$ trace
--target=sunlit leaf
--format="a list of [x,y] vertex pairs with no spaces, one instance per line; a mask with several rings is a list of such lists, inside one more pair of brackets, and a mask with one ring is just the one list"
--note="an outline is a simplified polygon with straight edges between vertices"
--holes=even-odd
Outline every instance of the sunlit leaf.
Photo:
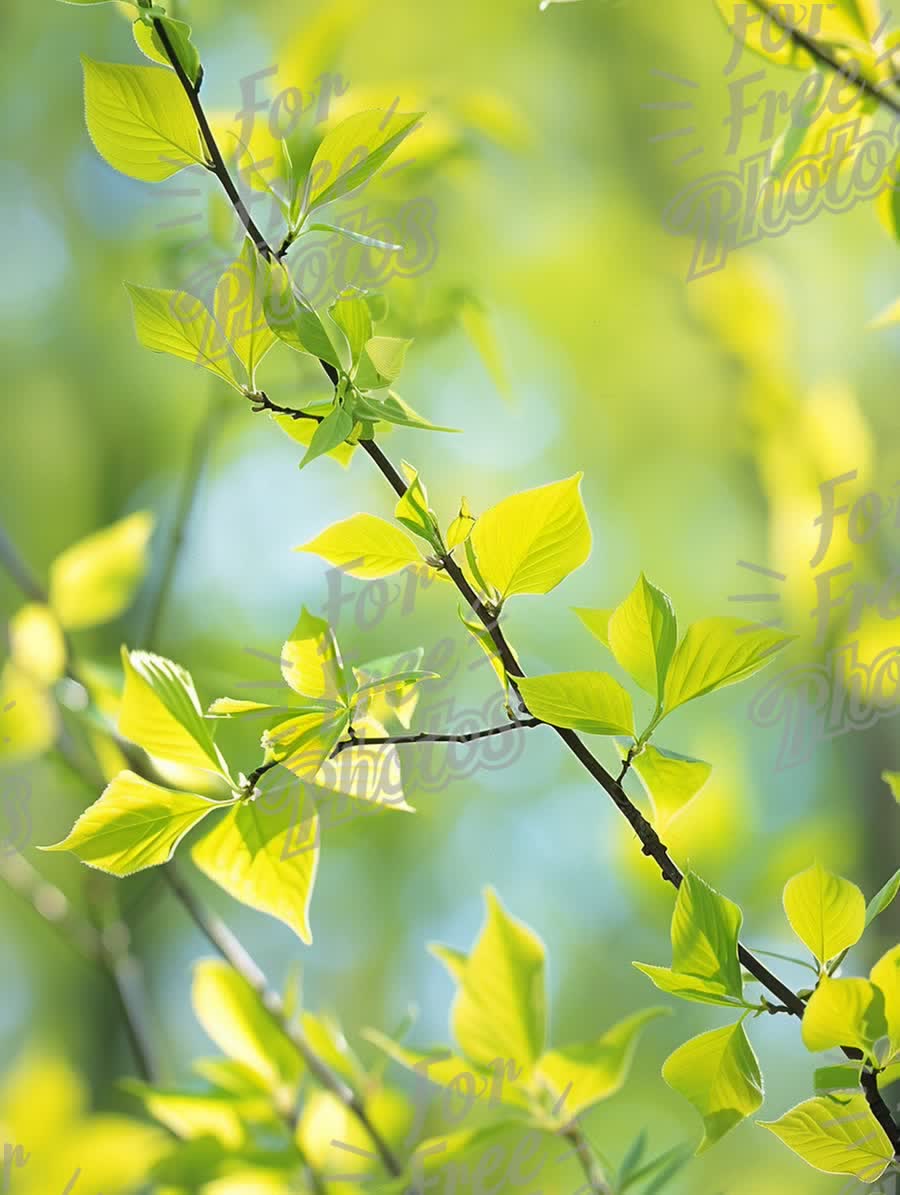
[[240,392],[243,386],[235,371],[231,350],[224,336],[201,300],[185,292],[144,287],[126,283],[133,305],[136,335],[141,344],[152,351],[174,356],[205,368]]
[[875,1042],[887,1034],[884,999],[878,988],[866,980],[857,978],[835,979],[823,977],[807,1003],[802,1022],[802,1040],[811,1052],[821,1052],[846,1045],[856,1047],[870,1055]]
[[665,682],[664,699],[665,710],[669,712],[688,701],[751,676],[767,664],[773,654],[787,643],[790,637],[769,628],[749,626],[737,618],[711,617],[692,624],[673,655]]
[[283,646],[281,656],[281,669],[285,682],[298,694],[313,698],[322,698],[332,701],[344,701],[348,693],[343,664],[336,639],[327,621],[311,614],[304,606],[292,633]]
[[390,576],[408,567],[421,564],[422,558],[414,542],[408,534],[377,516],[361,513],[334,524],[312,540],[295,550],[316,554],[352,577],[366,580]]
[[609,645],[619,665],[646,691],[661,703],[666,676],[677,642],[677,625],[674,610],[668,596],[652,584],[641,574],[631,594],[610,616],[607,631]]
[[823,965],[858,942],[865,928],[866,907],[863,895],[856,885],[825,870],[817,861],[813,866],[789,880],[784,889],[783,902],[788,921],[797,937],[807,946],[818,961]]
[[381,389],[394,383],[401,374],[407,353],[413,340],[384,336],[373,336],[366,342],[355,377],[356,384],[363,389]]
[[311,438],[306,452],[300,463],[301,468],[322,456],[332,452],[345,442],[354,429],[354,418],[342,406],[335,406],[316,427]]
[[167,862],[186,833],[216,807],[216,802],[194,794],[173,791],[148,782],[132,772],[125,771],[112,781],[98,800],[81,815],[66,838],[53,846],[41,848],[46,851],[69,851],[90,866],[117,876],[124,876]]
[[640,779],[652,803],[655,815],[654,823],[659,830],[677,816],[705,785],[712,771],[712,767],[709,763],[657,747],[647,745],[633,760],[631,766]]
[[884,1002],[884,1011],[891,1053],[900,1052],[900,944],[883,955],[870,972],[870,980],[882,994]]
[[240,256],[223,274],[216,287],[214,302],[215,319],[247,373],[251,390],[256,388],[256,368],[278,339],[266,322],[263,307],[266,279],[261,274],[261,261],[253,243],[249,238],[245,238]]
[[863,1094],[849,1096],[820,1096],[800,1104],[774,1122],[758,1122],[773,1133],[804,1161],[814,1168],[827,1174],[850,1175],[866,1183],[873,1183],[883,1174],[893,1157],[893,1148],[887,1135],[870,1110]]
[[[291,439],[305,447],[309,446],[318,426],[315,420],[308,418],[295,418],[283,415],[272,415],[273,420]],[[343,441],[327,453],[344,468],[349,465],[357,446]],[[310,413],[324,418],[332,408],[331,403],[318,405],[308,409]]]
[[63,626],[71,630],[78,630],[112,620],[124,612],[132,602],[137,587],[146,572],[148,561],[147,548],[154,526],[154,518],[149,512],[137,512],[81,540],[64,551],[54,560],[50,570],[50,604]]
[[[248,1132],[245,1122],[248,1102],[228,1094],[217,1092],[184,1092],[156,1087],[126,1079],[122,1086],[132,1095],[139,1099],[148,1113],[180,1138],[188,1140],[210,1136],[229,1149],[236,1149],[247,1142]],[[265,1098],[256,1095],[257,1110],[266,1108]]]
[[591,549],[591,532],[579,491],[581,478],[580,473],[568,479],[519,493],[503,500],[479,517],[470,536],[482,574],[504,599],[515,594],[548,592],[586,561]]
[[342,332],[326,313],[316,313],[313,307],[296,294],[288,270],[280,263],[276,262],[259,267],[264,274],[262,298],[265,317],[271,331],[281,340],[296,351],[324,360],[339,370],[345,368],[345,354],[349,359],[349,347]]
[[[173,50],[186,75],[192,83],[196,84],[200,69],[200,59],[198,51],[191,41],[191,27],[183,22],[166,16],[157,19],[165,30]],[[155,23],[150,26],[138,19],[133,26],[134,39],[139,49],[151,60],[171,68],[171,62]]]
[[394,151],[413,130],[423,114],[373,110],[356,114],[343,121],[326,135],[313,158],[305,190],[302,209],[305,214],[350,193],[363,184],[384,164]]
[[609,638],[609,622],[613,612],[611,609],[574,608],[574,611],[587,629],[608,648],[610,647]]
[[58,620],[48,606],[32,601],[21,607],[9,621],[8,630],[11,658],[16,668],[42,686],[51,686],[64,674],[66,662],[66,646]]
[[570,672],[523,678],[518,682],[521,693],[531,714],[549,724],[599,735],[634,734],[633,714],[630,696],[614,678],[605,673],[593,672]]
[[98,153],[115,169],[131,177],[151,182],[161,181],[190,165],[204,164],[200,135],[190,104],[174,72],[153,67],[105,64],[83,57],[86,117],[88,129]]
[[697,1152],[702,1153],[759,1108],[763,1099],[763,1087],[758,1062],[741,1023],[702,1034],[688,1041],[669,1056],[662,1069],[662,1075],[667,1084],[686,1098],[703,1117],[705,1133]]

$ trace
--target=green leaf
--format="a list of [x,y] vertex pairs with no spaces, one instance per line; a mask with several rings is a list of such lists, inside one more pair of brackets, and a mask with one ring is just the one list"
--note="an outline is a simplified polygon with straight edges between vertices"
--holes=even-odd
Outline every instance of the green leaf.
[[657,829],[664,827],[686,807],[705,785],[712,771],[712,767],[709,763],[657,747],[647,745],[632,761],[632,770],[636,772],[650,799],[654,812],[654,824]]
[[146,571],[148,563],[147,547],[154,527],[154,518],[149,512],[137,512],[81,540],[64,551],[54,560],[50,570],[50,605],[63,627],[69,630],[79,630],[115,619],[130,606],[136,589]]
[[676,646],[677,626],[674,610],[668,596],[649,582],[642,573],[630,595],[610,616],[607,629],[609,645],[619,665],[646,691],[661,703],[666,676]]
[[491,508],[477,520],[470,537],[481,571],[488,582],[496,588],[502,599],[522,593],[543,594],[549,592],[587,560],[591,547],[591,533],[579,490],[582,473],[570,478],[513,495]]
[[244,802],[230,810],[217,827],[193,847],[192,858],[201,871],[238,901],[278,919],[287,925],[308,945],[312,940],[309,922],[309,909],[319,857],[319,829],[316,811],[304,795],[302,783],[282,793],[282,799],[274,810],[257,800]]
[[86,117],[89,133],[97,151],[113,168],[131,177],[150,182],[163,181],[189,165],[205,165],[199,131],[189,102],[174,72],[153,67],[103,64],[82,56],[84,72]]
[[[882,780],[887,783],[896,801],[900,804],[900,772],[884,771],[881,775]],[[898,301],[898,320],[900,320],[900,301]]]
[[806,1163],[822,1173],[853,1176],[865,1183],[873,1183],[885,1172],[893,1157],[893,1149],[887,1135],[870,1110],[863,1094],[859,1093],[851,1096],[820,1096],[800,1104],[774,1122],[757,1122],[773,1133]]
[[613,610],[607,609],[573,608],[575,613],[590,632],[595,637],[608,648],[610,648],[609,635],[609,623]]
[[343,710],[337,713],[314,710],[282,721],[276,726],[268,728],[262,735],[262,745],[270,755],[300,779],[311,782],[316,776],[323,762],[327,759],[349,724],[349,711]]
[[167,862],[186,833],[218,805],[215,801],[190,793],[175,792],[148,782],[130,771],[124,771],[107,786],[100,798],[79,817],[68,836],[59,843],[41,849],[48,851],[70,851],[90,867],[121,877]]
[[256,369],[278,339],[264,320],[263,301],[266,285],[266,276],[254,244],[248,236],[244,241],[240,256],[222,275],[216,287],[214,302],[214,314],[217,322],[246,371],[251,389],[256,391]]
[[673,954],[672,970],[634,963],[660,988],[699,1002],[726,1003],[743,1001],[743,983],[738,953],[738,941],[742,920],[741,908],[718,893],[692,872],[687,872],[679,889],[672,920],[671,931]]
[[670,1014],[665,1008],[649,1008],[631,1015],[618,1023],[595,1041],[571,1045],[543,1054],[537,1065],[537,1074],[551,1086],[557,1097],[565,1093],[564,1118],[569,1122],[592,1105],[613,1095],[623,1087],[643,1028],[652,1020]]
[[433,424],[415,411],[395,393],[391,391],[384,397],[376,397],[376,393],[366,393],[355,398],[355,409],[360,417],[364,416],[369,419],[422,430],[456,433],[459,429]]
[[814,1074],[814,1085],[817,1092],[824,1092],[856,1089],[859,1085],[860,1071],[861,1065],[845,1064],[817,1068]]
[[766,665],[774,652],[783,647],[791,638],[779,632],[762,627],[752,627],[735,618],[713,617],[692,624],[674,653],[665,682],[664,709],[668,713],[688,701],[748,678]]
[[[310,418],[295,418],[285,415],[273,415],[272,419],[291,439],[307,448],[318,426],[317,422]],[[356,449],[356,445],[345,441],[340,444],[328,454],[344,468],[348,467]],[[331,402],[324,404],[317,404],[306,409],[310,415],[317,415],[323,418],[332,410]]]
[[817,861],[813,866],[789,880],[784,889],[783,904],[789,922],[795,934],[808,948],[822,966],[857,943],[865,928],[866,907],[862,892],[855,884],[825,870]]
[[354,419],[342,406],[336,406],[318,425],[313,434],[306,452],[300,463],[301,469],[317,458],[332,451],[345,442],[353,431]]
[[900,869],[898,869],[888,881],[868,903],[866,909],[865,922],[866,928],[882,913],[890,907],[900,890]]
[[871,983],[859,978],[833,979],[823,977],[807,1003],[802,1022],[802,1038],[806,1048],[812,1052],[821,1052],[846,1045],[855,1046],[871,1057],[875,1042],[887,1034],[884,1001],[881,991]]
[[403,245],[385,241],[366,235],[355,230],[328,223],[315,222],[306,225],[306,231],[325,231],[345,237],[367,247],[396,252],[402,251]]
[[553,725],[599,735],[634,734],[633,714],[630,696],[614,678],[605,673],[593,672],[568,672],[524,678],[517,682],[530,713],[541,720]]
[[444,551],[436,518],[429,506],[427,492],[415,468],[404,461],[401,465],[409,483],[406,491],[395,507],[394,515],[397,520],[415,534],[426,540],[439,554]]
[[676,1050],[663,1065],[662,1074],[666,1083],[690,1102],[703,1117],[705,1133],[696,1153],[701,1154],[759,1108],[763,1099],[763,1084],[757,1060],[742,1023],[701,1034],[690,1040]]
[[387,387],[394,383],[401,374],[408,350],[414,341],[409,339],[381,336],[372,336],[366,342],[355,377],[356,384],[362,389],[379,389]]
[[446,539],[447,550],[452,551],[467,540],[475,521],[470,511],[467,499],[462,497],[460,503],[459,511],[456,517],[450,524],[447,530]]
[[358,362],[367,342],[373,335],[373,323],[370,310],[362,294],[341,295],[330,308],[330,313],[334,321],[343,331],[349,344],[352,364]]
[[311,614],[304,606],[292,633],[282,648],[281,659],[282,676],[289,687],[303,697],[345,704],[348,694],[343,663],[337,641],[327,621]]
[[208,370],[242,393],[243,387],[235,372],[230,348],[223,334],[202,302],[186,292],[149,288],[126,283],[132,302],[136,334],[140,343],[152,351],[178,357]]
[[125,1079],[121,1084],[125,1091],[139,1100],[148,1114],[167,1128],[180,1140],[214,1140],[229,1150],[237,1150],[246,1144],[247,1138],[246,1120],[253,1111],[258,1115],[265,1106],[264,1096],[238,1098],[228,1092],[193,1092],[155,1087],[133,1079]]
[[413,130],[423,113],[404,114],[372,110],[356,114],[344,120],[325,136],[313,159],[307,180],[302,208],[304,214],[351,193],[366,182],[384,164],[394,151]]
[[230,780],[227,767],[213,740],[212,727],[205,719],[191,675],[172,661],[150,653],[137,651],[129,652],[123,646],[122,661],[125,677],[125,687],[119,712],[118,727],[122,736],[143,748],[149,755],[183,765],[213,771]]
[[341,331],[327,315],[317,313],[312,306],[299,298],[295,292],[292,281],[285,267],[278,262],[259,266],[263,274],[263,308],[266,320],[272,332],[292,349],[328,362],[337,370],[344,369],[344,348],[349,356],[349,348]]
[[352,577],[366,580],[390,576],[408,567],[421,565],[422,558],[412,539],[403,531],[377,516],[361,513],[334,524],[312,540],[295,550],[316,554]]
[[891,1055],[900,1052],[900,944],[886,952],[870,971],[870,980],[883,995],[886,1030],[889,1041]]
[[528,1072],[543,1052],[546,1027],[546,1002],[544,982],[545,953],[543,945],[533,932],[506,912],[494,891],[486,891],[487,917],[478,939],[470,952],[452,1009],[452,1024],[455,1037],[466,1056],[478,1065],[488,1067],[499,1057],[511,1059]]
[[209,959],[195,964],[191,993],[193,1008],[198,1021],[210,1038],[228,1058],[246,1067],[263,1081],[264,1087],[271,1091],[295,1085],[302,1073],[303,1067],[296,1048],[286,1038],[283,1032],[263,1006],[259,995],[241,975],[225,962]]
[[[185,23],[166,16],[157,18],[164,28],[177,58],[188,78],[196,85],[201,67],[199,53],[191,40],[191,27]],[[141,52],[151,60],[171,68],[171,62],[155,25],[149,26],[139,19],[134,22],[133,27],[134,39]]]

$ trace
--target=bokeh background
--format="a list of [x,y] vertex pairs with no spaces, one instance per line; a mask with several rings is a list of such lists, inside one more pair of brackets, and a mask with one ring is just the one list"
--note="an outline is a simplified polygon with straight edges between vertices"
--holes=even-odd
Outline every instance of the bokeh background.
[[[764,728],[749,714],[753,696],[787,664],[824,664],[829,646],[812,643],[819,483],[856,469],[842,497],[877,491],[894,509],[863,546],[838,533],[825,566],[853,561],[853,579],[883,584],[897,561],[900,330],[871,326],[897,294],[898,252],[869,202],[732,253],[721,272],[687,282],[691,243],[664,230],[664,208],[687,186],[770,144],[760,117],[748,119],[739,155],[726,153],[730,80],[764,69],[760,88],[795,94],[803,76],[744,55],[734,75],[723,74],[733,46],[713,3],[585,0],[539,12],[531,0],[453,3],[194,0],[167,7],[192,24],[206,69],[204,102],[226,120],[241,108],[241,78],[272,67],[270,96],[337,71],[351,84],[332,114],[391,103],[428,112],[415,164],[368,188],[367,203],[384,219],[415,198],[433,207],[435,241],[424,270],[390,280],[388,332],[417,337],[400,390],[428,418],[464,429],[458,437],[395,429],[387,448],[417,465],[445,521],[465,494],[476,513],[508,493],[580,471],[595,540],[591,561],[549,597],[511,602],[508,629],[528,671],[616,667],[570,609],[617,605],[642,570],[672,596],[682,626],[707,614],[773,618],[773,606],[729,603],[729,595],[770,591],[797,644],[762,677],[677,712],[658,742],[715,764],[709,785],[669,830],[675,856],[743,906],[748,944],[792,953],[780,900],[783,882],[818,857],[874,894],[897,865],[898,808],[879,773],[900,767],[895,720],[809,744],[799,763],[779,767],[783,721]],[[156,646],[191,669],[203,700],[277,680],[274,656],[303,605],[324,612],[334,580],[316,558],[291,552],[326,525],[361,509],[390,516],[391,495],[364,457],[345,470],[327,459],[299,472],[300,447],[207,374],[138,346],[123,282],[204,290],[203,277],[239,240],[212,180],[186,175],[154,188],[118,176],[96,156],[84,127],[79,56],[138,63],[128,21],[117,7],[8,0],[0,15],[4,125],[0,211],[6,275],[0,298],[5,424],[0,475],[4,527],[40,578],[67,545],[137,509],[157,515],[150,576],[134,607],[114,625],[78,637],[78,647],[114,672],[121,642],[139,645],[188,465],[200,442],[207,454]],[[659,1002],[631,960],[667,962],[671,898],[600,791],[546,733],[529,732],[497,768],[420,747],[404,752],[414,817],[365,818],[326,832],[312,914],[314,945],[305,949],[285,926],[233,904],[199,875],[194,880],[279,984],[299,965],[308,1006],[335,1013],[365,1058],[375,1056],[359,1035],[367,1025],[390,1030],[416,1005],[415,1043],[447,1042],[452,983],[425,947],[434,940],[467,949],[481,923],[486,885],[540,934],[549,949],[552,1041],[589,1038],[634,1008]],[[116,1080],[134,1068],[107,988],[28,904],[0,885],[2,1115],[34,1146],[29,1180],[48,1190],[57,1154],[84,1168],[78,1195],[100,1193],[109,1152],[128,1153],[129,1128],[87,1114],[140,1118]],[[479,668],[447,590],[369,592],[347,580],[336,626],[345,656],[357,662],[421,644],[447,677],[421,700],[420,718],[491,721],[499,713],[488,668]],[[209,1046],[190,1009],[191,964],[209,951],[170,897],[137,881],[122,888],[157,1048],[173,1081]],[[700,1139],[698,1118],[660,1079],[659,1067],[674,1045],[719,1021],[718,1011],[684,1004],[649,1030],[627,1088],[586,1119],[590,1139],[615,1160],[642,1127],[656,1150]],[[686,1169],[671,1190],[739,1195],[839,1190],[748,1123]],[[29,759],[10,744],[0,782],[31,785],[32,835],[23,855],[81,907],[90,878],[72,857],[39,855],[35,845],[58,840],[91,798],[51,753]],[[815,1061],[786,1017],[750,1026],[767,1081],[762,1117],[773,1119],[811,1092]],[[261,368],[266,391],[287,405],[323,386],[313,367],[279,346]],[[834,635],[871,657],[895,643],[894,621],[878,611]],[[863,969],[897,939],[898,917],[886,914],[851,960]],[[249,769],[259,760],[252,727],[223,726],[222,739]],[[0,600],[7,619],[23,600],[4,575]],[[783,585],[745,570],[739,560],[784,572]],[[598,740],[601,756],[613,767],[614,746]],[[800,986],[804,973],[783,963],[784,975]],[[323,130],[306,121],[309,147]]]

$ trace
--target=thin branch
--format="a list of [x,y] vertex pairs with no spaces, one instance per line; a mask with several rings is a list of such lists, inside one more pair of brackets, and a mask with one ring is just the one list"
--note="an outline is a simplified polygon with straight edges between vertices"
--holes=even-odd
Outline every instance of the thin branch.
[[545,725],[539,718],[528,718],[507,723],[499,726],[468,733],[448,734],[421,732],[415,734],[399,736],[367,737],[355,737],[340,741],[333,750],[332,757],[350,748],[361,745],[406,745],[422,743],[467,743],[493,737],[513,731]]
[[199,490],[199,486],[222,416],[222,406],[217,396],[211,394],[206,411],[193,437],[185,470],[183,475],[173,523],[159,581],[151,600],[141,643],[146,650],[153,651],[164,607],[173,581],[186,536],[187,528]]
[[577,1121],[573,1121],[559,1135],[570,1144],[584,1173],[589,1189],[596,1195],[613,1195],[613,1192],[595,1158],[589,1143]]

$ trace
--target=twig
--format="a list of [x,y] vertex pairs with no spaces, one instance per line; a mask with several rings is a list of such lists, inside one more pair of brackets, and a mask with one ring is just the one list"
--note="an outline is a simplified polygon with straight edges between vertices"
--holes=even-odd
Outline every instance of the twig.
[[612,1189],[609,1185],[595,1158],[592,1150],[578,1122],[573,1120],[560,1134],[571,1146],[579,1162],[587,1180],[590,1190],[596,1195],[613,1195]]

